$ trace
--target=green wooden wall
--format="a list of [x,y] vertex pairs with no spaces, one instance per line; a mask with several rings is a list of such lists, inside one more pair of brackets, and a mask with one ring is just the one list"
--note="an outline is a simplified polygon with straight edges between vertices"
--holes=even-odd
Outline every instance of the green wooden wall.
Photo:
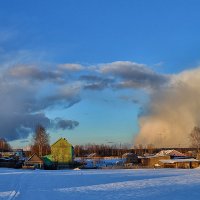
[[53,162],[64,163],[69,163],[73,162],[73,147],[65,138],[61,138],[51,146],[51,158]]

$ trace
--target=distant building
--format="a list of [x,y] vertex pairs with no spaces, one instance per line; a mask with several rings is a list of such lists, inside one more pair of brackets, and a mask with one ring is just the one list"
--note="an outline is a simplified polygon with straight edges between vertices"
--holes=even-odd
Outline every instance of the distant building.
[[159,161],[159,165],[164,168],[182,168],[186,169],[195,168],[199,167],[199,160],[192,158],[188,159],[177,159],[161,160]]
[[168,155],[162,156],[156,155],[151,156],[139,157],[140,162],[142,166],[146,167],[150,167],[150,168],[158,166],[160,160],[169,160],[170,158],[170,156]]
[[74,150],[73,146],[64,138],[61,138],[53,144],[51,146],[51,154],[53,161],[55,161],[59,163],[69,163],[73,162]]
[[42,159],[43,158],[41,158],[35,154],[33,154],[30,158],[29,157],[27,161],[25,161],[24,166],[28,168],[30,167],[31,169],[31,167],[41,169],[43,168],[44,163]]
[[62,169],[60,168],[65,168],[69,167],[70,164],[73,163],[74,159],[74,149],[72,145],[64,138],[61,138],[53,144],[51,146],[51,154],[44,157],[45,166],[46,165],[50,168],[52,164],[54,166],[53,169],[56,165],[57,167],[55,168]]
[[176,150],[172,149],[173,150],[163,150],[157,153],[156,156],[170,156],[171,159],[180,158],[188,158],[188,156]]
[[20,160],[24,160],[25,158],[25,154],[23,150],[24,149],[13,149],[13,150],[15,157],[16,157]]
[[154,167],[169,168],[195,168],[199,166],[199,160],[197,160],[176,150],[172,149],[173,150],[163,150],[154,155],[148,155],[141,157],[139,157],[141,165],[145,167],[150,167],[150,168]]
[[136,154],[132,153],[126,153],[122,155],[122,159],[124,160],[124,163],[130,163],[137,164],[138,162],[138,156]]

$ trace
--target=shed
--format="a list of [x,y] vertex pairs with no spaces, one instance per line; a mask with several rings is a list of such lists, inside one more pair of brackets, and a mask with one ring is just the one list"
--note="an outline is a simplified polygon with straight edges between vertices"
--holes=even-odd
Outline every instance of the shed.
[[163,159],[168,160],[170,159],[170,155],[169,157],[168,155],[162,156],[155,155],[153,156],[139,157],[140,161],[141,159],[141,164],[146,167],[155,167],[157,163],[158,164],[159,164],[159,160],[165,160]]
[[195,168],[199,167],[199,160],[192,158],[188,159],[172,159],[166,160],[164,159],[159,161],[159,163],[162,167],[167,168],[182,168],[186,169]]
[[29,157],[27,161],[25,161],[24,165],[28,167],[32,167],[41,169],[42,168],[43,168],[44,163],[42,159],[36,154],[33,154],[30,158]]

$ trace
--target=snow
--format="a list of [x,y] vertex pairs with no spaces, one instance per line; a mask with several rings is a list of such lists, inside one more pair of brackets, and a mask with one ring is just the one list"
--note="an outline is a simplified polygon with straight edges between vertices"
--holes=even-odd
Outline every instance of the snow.
[[15,191],[6,191],[4,192],[0,192],[0,198],[3,198],[11,200],[11,199],[15,199],[20,193]]
[[179,162],[199,162],[199,160],[192,158],[190,159],[172,159],[164,160],[160,160],[160,162],[165,163],[171,163],[171,164]]
[[66,199],[75,200],[98,200],[102,199],[109,200],[114,200],[118,199],[125,200],[140,199],[144,200],[146,199],[151,200],[155,199],[164,200],[172,200],[199,199],[200,177],[200,171],[193,169],[188,170],[180,169],[153,169],[119,170],[57,170],[53,171],[35,170],[26,170],[6,169],[0,168],[0,200],[36,200],[42,200],[46,199],[51,200],[62,200]]
[[185,157],[187,156],[178,151],[174,150],[162,150],[155,155],[157,156],[166,156],[166,155],[178,157]]
[[80,168],[74,168],[74,170],[80,170]]
[[[125,162],[125,159],[123,158],[113,158],[106,157],[102,158],[96,158],[90,159],[88,158],[84,159],[84,161],[85,165],[83,165],[87,168],[92,168],[96,167],[98,168],[107,167],[111,166],[110,167],[121,164]],[[76,159],[76,161],[81,162],[81,159]]]

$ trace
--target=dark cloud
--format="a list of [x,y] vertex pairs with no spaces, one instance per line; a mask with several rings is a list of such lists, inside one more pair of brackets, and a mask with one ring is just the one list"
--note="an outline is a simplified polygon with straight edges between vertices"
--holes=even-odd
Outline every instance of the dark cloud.
[[169,77],[157,73],[152,70],[145,65],[126,61],[117,61],[119,62],[115,62],[107,64],[101,66],[100,71],[101,73],[106,74],[112,75],[118,80],[115,86],[117,88],[147,88],[154,89],[163,85],[169,81]]
[[50,125],[50,121],[44,114],[44,113],[33,114],[15,113],[7,113],[9,114],[0,115],[0,121],[1,121],[0,125],[0,129],[1,137],[2,137],[10,141],[13,140],[24,138],[27,138],[30,133],[34,130],[36,125],[39,123],[40,123],[46,127],[47,127]]
[[38,124],[42,124],[45,128],[49,129],[60,129],[64,130],[66,129],[71,130],[75,128],[79,125],[79,122],[78,122],[74,120],[67,120],[59,118],[57,118],[53,120],[49,119],[44,113],[40,113],[36,114],[16,114],[11,116],[10,114],[6,116],[4,115],[5,116],[0,115],[0,118],[1,122],[0,127],[1,137],[6,139],[6,140],[10,141],[18,139],[23,139],[28,137],[30,133],[34,132],[35,128]]
[[[30,71],[21,74],[26,78],[13,79],[10,74],[7,74],[8,70],[0,69],[0,112],[0,137],[3,137],[10,141],[12,140],[21,139],[27,138],[30,133],[32,133],[36,125],[40,123],[46,127],[51,127],[51,121],[44,113],[45,109],[50,109],[56,106],[61,106],[67,108],[71,106],[80,101],[79,92],[79,87],[67,86],[58,84],[49,80],[47,86],[43,83],[43,79],[38,79],[37,83],[31,81],[31,75]],[[49,85],[52,85],[50,90]]]
[[56,81],[58,82],[63,81],[63,76],[64,74],[57,70],[45,69],[47,70],[42,70],[35,66],[27,65],[17,65],[13,67],[12,67],[7,70],[7,75],[12,77],[13,78],[19,78],[25,80],[29,80],[34,81],[32,80],[41,81]]
[[65,129],[71,130],[78,126],[79,124],[79,122],[77,121],[71,120],[67,120],[59,118],[56,118],[54,121],[54,127],[57,129],[67,130]]
[[56,106],[61,105],[65,107],[66,108],[70,107],[77,103],[81,100],[81,98],[79,94],[80,92],[80,87],[78,86],[68,85],[64,85],[61,87],[57,88],[55,92],[53,91],[52,90],[51,94],[46,96],[43,100],[45,104],[49,107],[56,105]]
[[46,127],[60,129],[73,129],[80,124],[76,121],[63,119],[55,120],[50,119],[44,114],[46,109],[53,109],[56,107],[68,108],[81,101],[81,91],[88,90],[102,90],[107,88],[118,89],[124,89],[128,88],[135,89],[140,89],[147,88],[154,89],[165,84],[169,78],[155,72],[144,65],[130,62],[116,62],[90,67],[84,67],[78,64],[71,64],[57,65],[49,68],[45,65],[43,66],[37,65],[19,64],[20,62],[13,63],[9,62],[3,64],[1,60],[0,77],[0,137],[4,137],[8,140],[25,139],[34,129],[38,122]]
[[80,75],[80,80],[84,81],[84,89],[95,90],[103,90],[103,89],[111,87],[111,86],[114,82],[114,79],[112,78],[103,77],[99,75],[100,76],[92,75],[82,75],[81,77]]
[[82,77],[81,75],[79,79],[82,80],[94,82],[95,81],[101,81],[108,80],[108,79],[95,75],[82,75]]
[[104,82],[98,82],[94,83],[88,83],[84,85],[84,89],[93,90],[102,90],[106,88],[108,88],[108,84]]
[[169,76],[157,73],[150,68],[145,65],[127,61],[119,61],[115,62],[98,65],[99,66],[95,68],[91,68],[92,73],[88,74],[80,75],[79,80],[83,82],[83,87],[84,89],[95,90],[102,90],[107,88],[120,89],[128,89],[126,88],[135,89],[156,89],[163,86],[168,83],[170,79]]

